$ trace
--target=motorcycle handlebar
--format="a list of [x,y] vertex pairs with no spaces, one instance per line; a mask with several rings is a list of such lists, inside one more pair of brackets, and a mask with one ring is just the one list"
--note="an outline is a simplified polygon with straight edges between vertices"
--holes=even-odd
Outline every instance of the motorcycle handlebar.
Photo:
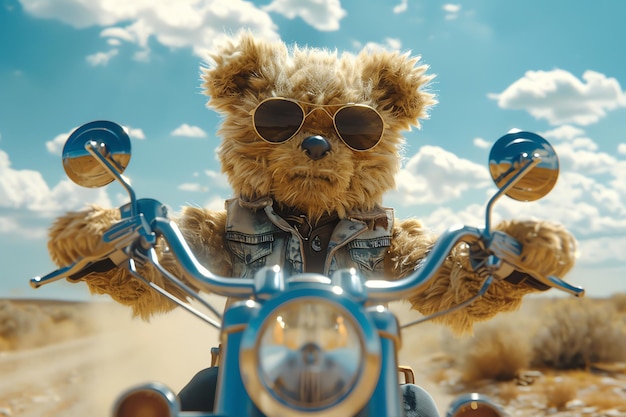
[[458,225],[450,228],[441,235],[426,258],[416,267],[413,273],[402,279],[393,281],[377,280],[369,280],[364,284],[368,290],[368,300],[372,302],[384,302],[393,301],[406,298],[411,294],[417,293],[424,289],[436,272],[443,264],[453,248],[462,241],[470,242],[480,239],[485,234],[478,228]]
[[[453,248],[461,242],[472,242],[486,238],[484,229],[459,225],[452,227],[443,233],[435,243],[429,254],[415,267],[414,272],[402,279],[393,281],[381,280],[368,280],[364,284],[369,302],[382,303],[398,300],[423,291],[437,271],[443,264]],[[255,292],[255,280],[250,278],[234,278],[217,276],[200,264],[193,254],[176,223],[165,217],[151,216],[148,222],[150,231],[162,236],[166,241],[170,251],[176,259],[182,270],[183,277],[201,290],[226,297],[245,298],[252,296]],[[93,260],[79,259],[72,265],[57,270],[45,276],[31,279],[30,286],[37,288],[47,283],[74,276],[90,265]],[[582,288],[573,286],[555,277],[536,277],[547,285],[580,297],[585,293]],[[150,257],[143,257],[156,265],[159,261]],[[160,204],[153,200],[150,205]]]
[[[413,273],[402,279],[394,281],[380,280],[371,280],[364,282],[367,289],[368,300],[372,302],[387,302],[402,299],[423,289],[441,266],[454,246],[463,241],[472,241],[480,238],[483,234],[479,228],[463,226],[457,226],[449,229],[440,236],[431,251]],[[230,297],[244,297],[254,294],[254,283],[253,279],[220,277],[213,274],[201,265],[192,254],[176,224],[164,218],[158,218],[152,223],[152,228],[163,236],[167,242],[172,253],[183,269],[186,279],[193,282],[204,290],[217,294]]]
[[228,297],[243,298],[253,295],[254,291],[254,280],[249,278],[230,278],[217,276],[201,265],[193,255],[177,225],[169,219],[163,218],[156,218],[152,223],[152,229],[163,237],[167,242],[169,249],[177,260],[183,271],[184,278],[198,286],[202,290],[219,295]]

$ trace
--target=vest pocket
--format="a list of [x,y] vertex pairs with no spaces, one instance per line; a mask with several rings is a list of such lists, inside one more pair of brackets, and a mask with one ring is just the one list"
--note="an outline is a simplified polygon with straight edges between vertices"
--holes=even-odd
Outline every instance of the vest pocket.
[[272,253],[274,237],[272,234],[262,235],[251,235],[232,232],[227,232],[226,236],[227,242],[233,256],[233,271],[235,276],[239,277],[252,278],[257,271],[266,265],[267,256]]
[[358,264],[360,269],[364,271],[381,272],[383,271],[383,262],[388,249],[391,243],[391,237],[379,237],[381,238],[369,239],[358,239],[348,243],[347,247],[351,258],[354,262]]

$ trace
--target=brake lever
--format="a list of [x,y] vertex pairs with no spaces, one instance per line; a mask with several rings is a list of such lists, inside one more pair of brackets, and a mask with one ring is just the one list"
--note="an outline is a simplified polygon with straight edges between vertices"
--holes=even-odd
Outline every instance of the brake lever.
[[[76,280],[90,272],[89,268],[93,268],[99,261],[111,262],[115,266],[119,266],[125,262],[130,258],[129,248],[137,242],[146,248],[153,246],[156,242],[156,238],[142,212],[138,214],[124,218],[113,225],[103,234],[102,241],[111,245],[113,249],[97,256],[86,257],[82,257],[78,259],[73,263],[65,267],[60,268],[42,277],[38,276],[31,279],[29,284],[35,289],[47,284],[66,278]],[[94,271],[100,268],[96,266]]]
[[77,261],[65,267],[60,268],[42,277],[38,276],[31,278],[29,282],[31,287],[37,289],[44,285],[66,278],[80,274],[84,269],[90,265],[93,261],[87,258],[79,258]]

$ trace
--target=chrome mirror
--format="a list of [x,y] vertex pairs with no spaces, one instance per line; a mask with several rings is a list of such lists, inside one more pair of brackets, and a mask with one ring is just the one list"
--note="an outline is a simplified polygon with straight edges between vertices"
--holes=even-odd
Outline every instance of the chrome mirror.
[[518,131],[506,134],[496,141],[491,150],[489,157],[489,168],[491,176],[497,186],[501,189],[507,185],[511,179],[522,171],[527,170],[505,193],[509,197],[521,201],[532,201],[542,198],[551,191],[557,180],[559,172],[559,163],[557,155],[553,147],[543,137],[531,132]]
[[[91,188],[101,187],[108,184],[117,178],[108,170],[113,168],[120,175],[124,172],[130,160],[131,152],[130,138],[121,125],[109,121],[94,121],[81,126],[71,134],[65,144],[62,152],[63,166],[68,177],[78,185]],[[104,163],[93,155],[94,151],[101,155],[106,162]],[[109,166],[107,170],[105,164]]]
[[508,415],[501,407],[496,404],[488,397],[484,395],[476,393],[471,393],[459,397],[452,402],[446,415],[446,417],[507,417]]

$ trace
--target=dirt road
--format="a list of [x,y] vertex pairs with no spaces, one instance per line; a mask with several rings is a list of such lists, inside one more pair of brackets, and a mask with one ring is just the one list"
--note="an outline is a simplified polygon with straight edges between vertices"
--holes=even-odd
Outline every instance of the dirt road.
[[125,388],[152,380],[159,380],[177,391],[201,368],[208,365],[210,360],[210,349],[217,341],[217,332],[182,310],[154,319],[149,323],[131,319],[128,309],[112,305],[94,307],[94,318],[100,330],[94,335],[63,343],[50,345],[35,349],[0,354],[0,416],[23,417],[106,417],[117,396]]
[[[218,332],[181,309],[154,319],[149,323],[130,318],[129,310],[120,306],[108,304],[104,306],[94,305],[92,313],[99,331],[94,335],[63,343],[50,345],[40,348],[0,354],[0,416],[21,417],[107,417],[116,398],[123,389],[152,380],[165,383],[176,392],[181,389],[196,372],[210,363],[210,347],[217,345]],[[417,373],[423,368],[424,354],[439,341],[422,333],[411,332],[405,339],[405,348],[400,354],[400,360],[404,364],[413,366]],[[443,411],[451,399],[433,383],[421,378],[421,383],[434,395]]]

